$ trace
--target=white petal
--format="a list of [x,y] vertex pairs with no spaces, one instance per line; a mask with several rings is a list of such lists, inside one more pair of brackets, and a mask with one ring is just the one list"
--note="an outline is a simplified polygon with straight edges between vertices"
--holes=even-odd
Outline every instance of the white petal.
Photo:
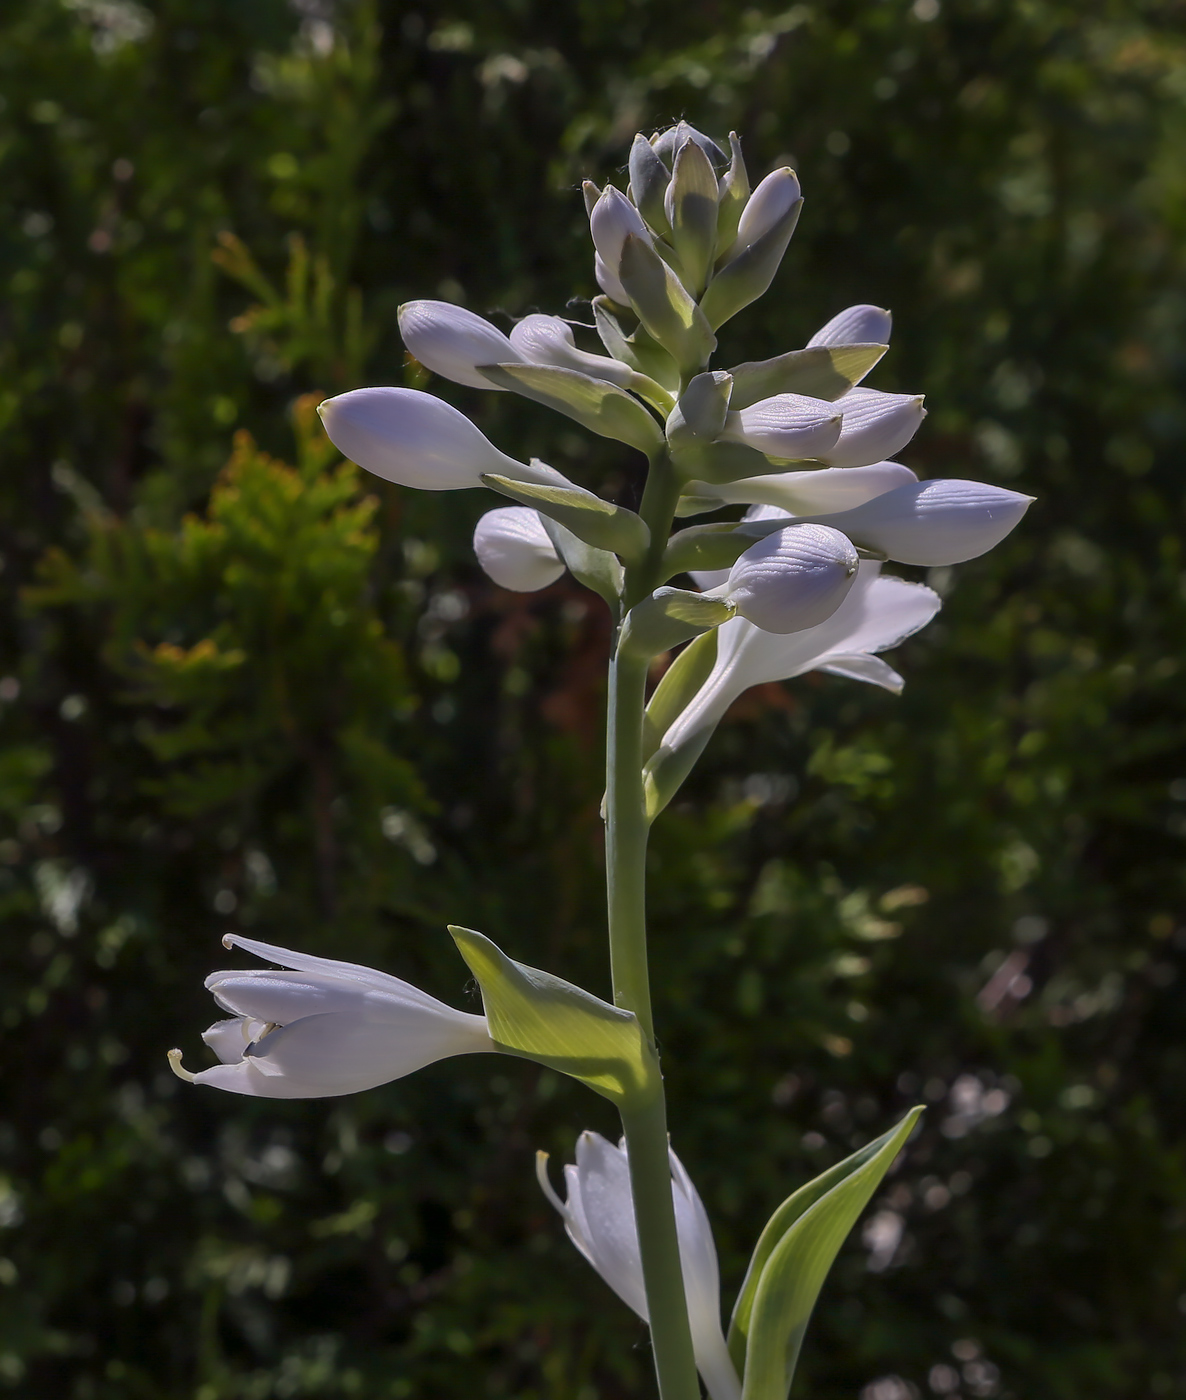
[[741,214],[736,241],[730,258],[747,248],[777,223],[801,199],[801,189],[795,172],[787,166],[769,173],[752,193]]
[[815,517],[849,535],[854,541],[900,562],[928,566],[950,565],[973,559],[993,548],[1017,525],[1034,498],[986,483],[941,479],[908,484],[853,509],[833,515]]
[[836,445],[822,454],[819,459],[835,467],[859,467],[891,457],[911,440],[925,415],[922,396],[881,393],[873,389],[853,388],[835,406],[843,412],[843,425]]
[[366,1006],[349,1011],[310,1016],[272,1031],[253,1044],[241,1062],[200,1072],[195,1081],[235,1092],[281,1098],[334,1096],[361,1091],[398,1078],[448,1056],[494,1050],[482,1017],[463,1017],[460,1012],[447,1019],[419,1008],[406,1008],[399,1019],[368,1016]]
[[685,489],[688,495],[713,495],[727,502],[758,502],[797,515],[814,515],[842,511],[919,480],[912,470],[896,462],[884,461],[860,467],[841,467],[778,473],[743,479],[719,485],[691,481]]
[[418,300],[399,306],[398,317],[400,332],[409,352],[426,368],[455,382],[478,388],[501,389],[478,372],[477,366],[518,361],[520,356],[507,336],[483,318],[463,308],[442,301]]
[[757,542],[743,553],[731,569],[727,582],[726,597],[736,605],[739,614],[767,632],[782,634],[794,633],[817,626],[837,610],[855,579],[858,565],[857,553],[845,534],[819,526],[791,524]]
[[808,342],[808,347],[854,344],[889,344],[893,315],[888,311],[869,304],[859,304],[847,308],[836,315],[815,333]]
[[897,695],[904,687],[904,678],[880,658],[865,654],[846,655],[834,656],[826,662],[820,662],[815,669],[822,672],[879,686]]
[[627,386],[636,377],[632,368],[623,362],[606,356],[580,350],[575,344],[571,326],[561,318],[542,314],[531,314],[519,321],[510,333],[510,343],[520,357],[529,363],[558,366],[573,369],[621,386]]
[[612,271],[600,254],[595,252],[594,264],[595,278],[602,291],[621,307],[630,307],[630,300],[616,272]]
[[529,592],[541,589],[556,581],[565,571],[565,565],[558,555],[536,510],[516,506],[497,508],[483,515],[476,526],[473,541],[474,550],[484,571],[497,584],[512,591]]
[[575,1181],[577,1188],[576,1210],[586,1232],[586,1241],[594,1267],[611,1287],[644,1321],[648,1318],[639,1247],[630,1188],[628,1160],[624,1151],[596,1133],[584,1132],[578,1140],[576,1170],[569,1179],[571,1208],[571,1188]]
[[842,431],[842,410],[831,403],[801,395],[787,393],[769,397],[741,410],[729,412],[721,438],[741,442],[771,456],[787,459],[810,459],[820,457],[837,443]]
[[[537,1172],[549,1198],[561,1214],[574,1244],[615,1292],[645,1322],[648,1317],[626,1151],[593,1132],[585,1132],[577,1141],[577,1164],[565,1167],[567,1202],[560,1202],[543,1175]],[[740,1384],[721,1330],[718,1263],[709,1220],[699,1197],[678,1158],[670,1153],[673,1194],[683,1276],[696,1362],[713,1400],[739,1400]]]
[[242,1059],[246,1047],[265,1032],[266,1022],[237,1016],[232,1019],[217,1022],[201,1035],[203,1040],[223,1064],[233,1064]]

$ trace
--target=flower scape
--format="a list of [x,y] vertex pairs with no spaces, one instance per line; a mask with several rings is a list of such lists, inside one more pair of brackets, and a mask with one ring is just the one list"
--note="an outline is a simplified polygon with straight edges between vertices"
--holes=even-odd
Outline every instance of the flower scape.
[[[617,1146],[591,1131],[580,1135],[561,1200],[539,1155],[538,1179],[575,1245],[616,1294],[649,1325],[662,1400],[696,1400],[702,1380],[713,1400],[786,1400],[811,1310],[838,1249],[912,1132],[921,1109],[789,1196],[774,1212],[756,1245],[727,1330],[722,1328],[717,1260],[708,1213],[670,1143],[647,971],[644,873],[648,828],[679,790],[731,703],[749,687],[819,671],[899,692],[904,680],[880,655],[924,627],[941,607],[934,590],[885,572],[886,565],[953,566],[991,550],[1020,522],[1032,498],[994,485],[954,478],[924,480],[896,460],[925,420],[923,398],[863,386],[890,344],[891,313],[869,304],[844,308],[799,348],[725,369],[711,367],[718,328],[768,290],[803,209],[799,178],[789,167],[771,171],[752,190],[737,135],[724,148],[683,122],[632,144],[627,190],[584,183],[599,294],[591,304],[601,352],[578,346],[572,323],[556,315],[528,314],[507,333],[463,307],[427,299],[403,305],[398,319],[407,351],[427,370],[465,386],[524,395],[645,457],[648,471],[638,511],[600,497],[546,463],[507,457],[455,408],[416,388],[363,386],[321,404],[324,428],[342,454],[376,476],[418,490],[488,489],[509,500],[481,517],[472,542],[481,568],[503,589],[542,590],[567,572],[605,599],[614,621],[607,722],[606,871],[613,1002],[512,959],[474,930],[449,929],[482,992],[484,1016],[459,1012],[388,974],[228,935],[226,942],[276,967],[214,973],[205,984],[228,1016],[203,1035],[220,1063],[192,1074],[171,1051],[174,1071],[194,1083],[266,1098],[324,1097],[360,1092],[452,1055],[501,1051],[571,1074],[617,1106],[625,1133]],[[647,700],[647,677],[653,658],[682,647]]]

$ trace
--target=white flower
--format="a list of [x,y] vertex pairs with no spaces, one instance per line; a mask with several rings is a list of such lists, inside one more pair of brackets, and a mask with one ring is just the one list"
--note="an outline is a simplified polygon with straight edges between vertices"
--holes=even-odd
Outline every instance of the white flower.
[[463,414],[440,399],[416,390],[396,386],[356,389],[323,401],[318,410],[329,437],[344,455],[368,471],[398,484],[428,490],[453,490],[480,487],[482,474],[496,474],[544,484],[567,484],[563,475],[539,463],[527,467],[499,451]]
[[857,575],[858,557],[849,539],[838,531],[824,526],[792,524],[761,539],[741,555],[730,571],[723,591],[726,598],[737,606],[738,615],[769,633],[788,634],[815,627],[837,611]]
[[716,496],[724,502],[757,503],[778,507],[794,515],[815,515],[846,510],[918,479],[912,470],[896,462],[884,461],[861,467],[815,469],[772,474],[721,484],[691,481],[685,489],[688,495]]
[[484,571],[499,586],[517,592],[537,591],[549,585],[564,573],[565,565],[557,553],[537,511],[526,507],[510,506],[493,509],[483,515],[476,526],[473,538],[474,550]]
[[840,513],[814,516],[815,522],[829,525],[849,536],[856,544],[877,551],[898,562],[926,566],[952,565],[975,558],[989,551],[1013,530],[1035,498],[985,483],[950,478],[909,483]]
[[762,630],[742,618],[734,618],[717,629],[717,657],[712,671],[698,693],[665,733],[660,750],[670,751],[699,737],[705,741],[735,698],[754,685],[797,677],[810,671],[819,670],[875,684],[896,693],[902,689],[903,679],[873,654],[892,647],[928,623],[941,606],[939,596],[929,588],[892,577],[880,577],[880,562],[861,560],[855,582],[838,609],[819,626],[782,637]]
[[728,414],[722,438],[743,442],[770,456],[791,459],[813,459],[835,467],[850,468],[874,464],[888,458],[910,441],[925,415],[922,396],[891,394],[864,388],[853,388],[837,401],[829,402],[791,393],[775,395]]
[[606,185],[590,213],[590,229],[596,252],[595,270],[599,286],[614,300],[625,306],[629,305],[629,299],[620,281],[619,271],[624,243],[628,235],[635,234],[650,243],[651,237],[641,216],[632,203],[615,187]]
[[404,342],[413,357],[431,371],[460,384],[485,389],[502,389],[478,372],[478,366],[519,361],[521,357],[507,336],[483,318],[461,307],[437,300],[417,300],[400,305],[398,312],[399,327]]
[[287,970],[260,969],[214,973],[204,983],[232,1019],[215,1023],[202,1037],[223,1063],[193,1075],[181,1067],[181,1051],[170,1051],[169,1060],[180,1078],[238,1093],[270,1098],[311,1098],[348,1094],[386,1083],[448,1056],[494,1050],[485,1017],[457,1011],[398,978],[362,966],[307,955],[228,934],[223,946],[240,947]]
[[787,166],[769,173],[752,193],[741,214],[735,243],[729,253],[729,260],[733,259],[765,234],[787,214],[801,198],[801,188],[795,172]]
[[576,345],[570,325],[559,317],[536,313],[525,317],[511,330],[509,343],[517,353],[516,357],[533,364],[552,365],[575,370],[622,387],[629,387],[637,377],[630,365],[612,358],[580,350]]
[[847,308],[836,315],[815,333],[807,343],[808,347],[857,344],[888,344],[892,325],[892,314],[888,311],[869,304],[859,304]]
[[[595,1132],[584,1132],[577,1141],[576,1164],[564,1167],[568,1199],[562,1202],[547,1178],[547,1153],[537,1153],[537,1176],[544,1191],[564,1220],[568,1236],[610,1287],[645,1322],[648,1316],[625,1142],[617,1147]],[[673,1195],[683,1277],[696,1363],[712,1400],[739,1400],[741,1387],[721,1330],[718,1262],[708,1216],[694,1186],[674,1152],[669,1152],[673,1182]]]
[[842,411],[829,402],[794,393],[784,393],[761,400],[746,408],[729,412],[721,436],[723,440],[741,442],[773,457],[785,459],[822,459],[823,454],[836,444],[842,433]]

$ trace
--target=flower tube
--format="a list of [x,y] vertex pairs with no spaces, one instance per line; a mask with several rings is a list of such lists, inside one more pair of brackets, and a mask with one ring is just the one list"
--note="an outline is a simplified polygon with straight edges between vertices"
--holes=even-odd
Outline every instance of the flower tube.
[[557,485],[568,485],[563,475],[541,464],[525,465],[499,451],[468,418],[444,401],[414,389],[398,387],[377,387],[353,390],[323,401],[317,408],[329,437],[344,455],[368,471],[398,484],[425,490],[456,490],[482,486],[482,474],[504,475],[518,480]]
[[556,581],[565,571],[565,567],[542,523],[538,512],[527,507],[509,506],[494,509],[483,515],[475,528],[473,545],[481,567],[496,584],[511,591],[522,592],[537,591]]
[[503,386],[495,384],[480,373],[478,366],[518,361],[522,358],[510,339],[485,319],[459,306],[437,300],[417,300],[401,305],[398,310],[399,327],[404,342],[412,356],[429,370],[453,381],[471,387],[502,390]]
[[187,1081],[246,1095],[274,1098],[313,1098],[350,1094],[394,1080],[445,1057],[494,1050],[485,1017],[455,1010],[400,979],[359,965],[311,956],[229,934],[222,939],[225,948],[239,947],[286,970],[262,969],[215,972],[204,983],[231,1018],[214,1024],[202,1036],[222,1063],[195,1074],[182,1068],[180,1050],[168,1055],[174,1072]]
[[[597,1133],[586,1131],[577,1139],[576,1164],[564,1167],[568,1200],[561,1200],[547,1177],[547,1153],[537,1153],[537,1177],[545,1193],[562,1218],[570,1239],[616,1294],[646,1323],[648,1316],[636,1222],[630,1186],[629,1165],[624,1143],[616,1147]],[[696,1364],[712,1400],[740,1400],[741,1386],[727,1348],[720,1323],[719,1270],[710,1223],[697,1191],[675,1154],[669,1149],[673,1197],[683,1277]]]
[[[722,502],[762,504],[780,508],[793,515],[818,515],[846,510],[918,480],[916,474],[906,466],[892,461],[884,461],[861,467],[815,469],[772,474],[720,484],[692,481],[684,488],[690,496],[717,496]],[[750,515],[745,518],[764,518]]]

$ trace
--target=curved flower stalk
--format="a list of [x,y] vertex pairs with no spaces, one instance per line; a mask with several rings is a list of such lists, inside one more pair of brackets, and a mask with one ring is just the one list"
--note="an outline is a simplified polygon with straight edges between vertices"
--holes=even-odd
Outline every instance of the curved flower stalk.
[[355,1093],[405,1076],[433,1062],[455,1055],[495,1051],[485,1017],[457,1011],[400,979],[363,966],[312,956],[229,934],[222,939],[225,948],[241,948],[283,968],[217,972],[206,979],[206,987],[231,1018],[215,1023],[201,1037],[222,1063],[195,1074],[183,1069],[180,1050],[170,1052],[170,1063],[180,1078],[240,1094],[274,1098],[315,1098]]
[[[548,1153],[537,1152],[537,1177],[543,1191],[564,1220],[566,1231],[580,1252],[621,1299],[646,1323],[648,1315],[625,1138],[616,1147],[596,1132],[586,1131],[577,1139],[576,1163],[564,1166],[567,1200],[561,1200],[547,1176]],[[719,1269],[709,1218],[694,1185],[675,1153],[669,1149],[671,1184],[686,1297],[696,1364],[712,1400],[739,1400],[742,1389],[721,1328]]]

